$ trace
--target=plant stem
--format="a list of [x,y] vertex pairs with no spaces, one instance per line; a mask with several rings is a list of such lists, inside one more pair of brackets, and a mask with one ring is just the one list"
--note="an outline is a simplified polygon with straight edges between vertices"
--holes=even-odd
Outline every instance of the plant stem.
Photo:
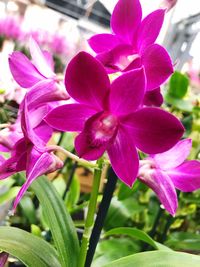
[[94,163],[88,161],[81,158],[80,158],[72,153],[59,146],[55,145],[52,145],[48,146],[46,151],[50,152],[53,151],[59,151],[61,152],[70,158],[80,163],[82,166],[87,167],[95,168],[97,167],[98,169],[98,165]]
[[89,240],[94,222],[94,218],[96,210],[97,201],[100,183],[102,170],[102,161],[101,159],[97,161],[98,165],[98,168],[95,168],[93,182],[92,190],[89,202],[88,211],[86,218],[85,226],[83,235],[82,240],[79,256],[78,263],[78,267],[84,267],[87,253]]
[[86,260],[86,265],[84,266],[90,267],[94,256],[94,255],[100,236],[107,214],[112,198],[116,185],[117,181],[117,177],[112,168],[110,166],[108,173],[108,180],[105,187],[102,200],[100,204],[94,226],[90,239],[89,248]]

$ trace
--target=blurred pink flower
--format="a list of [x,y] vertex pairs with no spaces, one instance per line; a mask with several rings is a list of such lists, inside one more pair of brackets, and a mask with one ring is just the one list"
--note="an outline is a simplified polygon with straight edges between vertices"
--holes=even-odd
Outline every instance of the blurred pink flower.
[[200,162],[196,160],[186,160],[190,152],[192,142],[189,138],[184,140],[180,141],[173,147],[169,150],[163,153],[154,155],[150,155],[147,159],[140,161],[140,167],[138,176],[140,180],[149,186],[156,193],[164,207],[170,214],[174,216],[176,212],[178,205],[177,195],[175,188],[176,188],[184,192],[191,192],[195,190],[200,189]]
[[162,7],[167,9],[167,13],[169,11],[177,4],[178,0],[163,0],[161,4],[161,8]]

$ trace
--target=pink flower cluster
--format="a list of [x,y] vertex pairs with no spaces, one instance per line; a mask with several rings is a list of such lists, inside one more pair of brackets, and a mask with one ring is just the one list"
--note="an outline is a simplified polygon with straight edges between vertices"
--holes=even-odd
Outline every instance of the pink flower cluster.
[[[1,144],[4,148],[11,150],[11,157],[7,160],[1,158],[0,173],[0,178],[3,179],[16,172],[26,170],[27,179],[15,201],[14,208],[33,180],[43,173],[50,172],[63,165],[48,147],[47,143],[54,130],[80,132],[75,141],[75,148],[78,155],[87,160],[96,160],[107,153],[116,175],[131,188],[137,177],[153,189],[166,209],[174,216],[177,208],[177,200],[175,188],[185,191],[192,191],[200,187],[200,163],[196,161],[184,161],[190,152],[191,140],[180,141],[184,131],[182,124],[175,116],[159,108],[162,103],[162,97],[159,87],[173,72],[172,62],[166,50],[155,42],[163,23],[165,10],[160,9],[153,12],[143,19],[139,0],[119,0],[113,12],[111,19],[112,34],[95,35],[88,42],[97,54],[96,58],[85,52],[81,52],[75,56],[67,66],[65,76],[65,84],[66,90],[61,90],[60,82],[53,71],[53,64],[51,56],[46,52],[41,51],[33,39],[30,44],[30,50],[32,57],[32,62],[20,52],[15,52],[9,57],[10,68],[14,78],[19,85],[28,89],[27,93],[20,107],[19,118],[17,122],[19,135],[11,148],[6,145],[14,132],[7,130],[7,136]],[[138,150],[150,155],[146,160],[139,161]],[[118,77],[110,83],[108,73],[119,72]],[[64,103],[60,100],[67,100],[70,96],[70,103]]]
[[15,17],[8,16],[3,18],[0,21],[0,36],[3,36],[4,38],[25,43],[28,41],[31,35],[37,42],[37,43],[43,47],[47,47],[53,54],[61,55],[65,55],[69,53],[70,48],[66,37],[62,35],[57,33],[53,33],[40,29],[29,31],[24,31],[23,28],[23,20],[24,19]]
[[8,17],[2,18],[0,21],[0,35],[4,36],[6,38],[16,40],[20,39],[23,34],[23,32],[21,28],[21,23],[19,19],[9,16]]

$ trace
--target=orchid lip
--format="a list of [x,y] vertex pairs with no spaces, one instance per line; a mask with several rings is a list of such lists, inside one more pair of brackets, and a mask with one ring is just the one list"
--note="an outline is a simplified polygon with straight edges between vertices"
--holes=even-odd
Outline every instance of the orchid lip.
[[121,55],[118,60],[118,61],[115,65],[121,69],[126,69],[130,64],[131,63],[135,60],[141,57],[137,54],[131,54],[129,55]]
[[108,112],[103,112],[98,119],[94,121],[90,132],[89,135],[91,141],[91,145],[97,146],[99,144],[110,141],[116,134],[118,126],[118,121],[117,117],[112,114]]

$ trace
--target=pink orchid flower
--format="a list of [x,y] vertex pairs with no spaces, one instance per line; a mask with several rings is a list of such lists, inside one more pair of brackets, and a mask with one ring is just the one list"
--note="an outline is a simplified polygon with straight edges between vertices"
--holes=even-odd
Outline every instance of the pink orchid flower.
[[174,216],[176,212],[178,205],[177,195],[175,188],[176,188],[184,192],[191,192],[195,190],[200,189],[200,162],[196,160],[186,160],[189,154],[191,148],[192,142],[190,139],[184,139],[186,140],[179,141],[176,145],[166,152],[154,155],[150,155],[147,159],[140,161],[140,167],[138,176],[140,180],[149,186],[157,195],[164,207],[170,214]]
[[14,174],[14,173],[26,170],[26,181],[21,188],[14,202],[13,207],[14,212],[18,204],[32,182],[38,177],[44,174],[52,172],[62,167],[63,165],[62,161],[51,152],[48,152],[46,145],[52,134],[52,129],[43,121],[38,125],[34,128],[34,118],[32,121],[32,116],[30,115],[28,110],[27,99],[25,98],[23,103],[23,107],[22,111],[21,118],[22,129],[24,137],[19,140],[15,145],[12,151],[10,158],[6,160],[1,157],[0,168],[0,179],[4,179]]
[[130,187],[135,180],[138,172],[139,162],[136,147],[147,153],[160,153],[169,149],[179,140],[182,135],[184,130],[182,125],[179,120],[169,113],[158,108],[149,107],[145,108],[140,108],[142,104],[146,85],[144,72],[143,68],[127,72],[116,79],[111,84],[105,69],[101,63],[90,55],[82,51],[72,59],[67,68],[65,78],[66,87],[69,94],[77,103],[64,105],[56,107],[43,119],[53,128],[63,131],[76,131],[81,132],[75,140],[75,147],[79,156],[87,160],[95,160],[102,156],[105,151],[107,151],[114,170],[120,179]]
[[142,9],[139,0],[119,0],[114,9],[111,19],[111,28],[113,33],[109,34],[99,34],[95,35],[88,40],[90,46],[97,54],[97,59],[103,63],[109,73],[120,71],[126,71],[144,66],[145,73],[147,80],[147,90],[152,90],[158,88],[173,72],[173,68],[171,60],[166,50],[161,46],[157,44],[154,44],[162,27],[165,13],[165,9],[159,9],[151,13],[142,20]]
[[11,54],[9,58],[9,63],[11,72],[15,80],[21,87],[25,88],[30,89],[28,92],[30,101],[37,105],[40,100],[40,104],[45,102],[52,101],[65,100],[69,98],[65,89],[61,82],[54,72],[54,65],[52,56],[46,51],[41,51],[37,43],[31,37],[29,48],[30,46],[30,51],[32,59],[32,63],[23,53],[16,51]]

